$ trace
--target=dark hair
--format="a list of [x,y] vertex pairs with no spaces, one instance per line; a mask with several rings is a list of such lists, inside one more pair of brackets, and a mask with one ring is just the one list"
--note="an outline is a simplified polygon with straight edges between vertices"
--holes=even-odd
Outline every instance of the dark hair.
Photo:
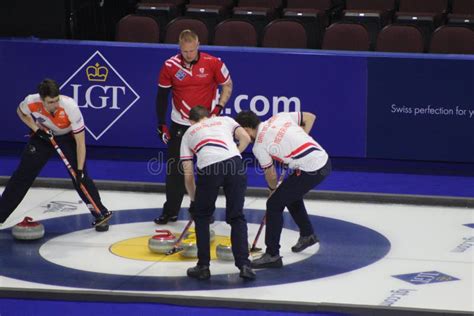
[[60,93],[58,84],[54,80],[50,79],[44,79],[38,86],[37,90],[41,98],[44,99],[47,97],[53,98],[59,96]]
[[210,114],[207,108],[203,107],[205,106],[198,105],[198,106],[193,107],[189,113],[189,120],[196,121],[194,122],[199,122],[202,118],[207,117],[209,117]]
[[260,123],[261,122],[259,118],[254,112],[250,111],[241,111],[236,117],[236,122],[240,124],[243,128],[249,127],[247,128],[257,129],[257,128]]

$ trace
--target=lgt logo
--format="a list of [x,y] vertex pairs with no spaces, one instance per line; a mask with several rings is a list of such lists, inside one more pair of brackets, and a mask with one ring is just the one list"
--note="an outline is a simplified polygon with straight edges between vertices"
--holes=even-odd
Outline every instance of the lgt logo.
[[392,276],[399,279],[410,283],[415,285],[435,283],[460,280],[458,278],[436,271],[429,271],[425,272],[421,272],[408,274],[394,275]]
[[118,72],[100,52],[96,51],[93,55],[86,60],[60,87],[63,94],[70,96],[75,100],[80,108],[85,119],[87,130],[95,140],[99,140],[140,98],[140,97]]

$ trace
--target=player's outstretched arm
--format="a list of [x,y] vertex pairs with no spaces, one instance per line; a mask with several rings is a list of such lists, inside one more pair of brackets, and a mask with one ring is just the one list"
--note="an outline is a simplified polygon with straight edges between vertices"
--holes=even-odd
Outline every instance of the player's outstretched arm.
[[184,160],[182,162],[184,174],[185,187],[188,194],[192,202],[193,200],[194,202],[196,188],[195,183],[194,174],[194,170],[193,161],[191,160]]
[[85,134],[85,133],[84,129],[83,131],[80,132],[73,135],[76,143],[77,159],[77,169],[78,171],[82,171],[84,167],[86,156]]
[[267,181],[268,187],[270,190],[270,192],[274,191],[277,187],[278,182],[277,177],[276,169],[275,169],[274,165],[273,165],[268,168],[264,169],[264,173],[266,181]]
[[247,147],[250,144],[251,140],[250,136],[248,134],[243,127],[238,127],[235,131],[235,137],[237,140],[239,145],[238,146],[239,152],[242,153]]
[[219,104],[223,107],[225,106],[227,102],[230,98],[232,94],[233,88],[233,83],[231,78],[229,76],[229,79],[223,84],[222,85],[222,89],[219,100],[218,104]]

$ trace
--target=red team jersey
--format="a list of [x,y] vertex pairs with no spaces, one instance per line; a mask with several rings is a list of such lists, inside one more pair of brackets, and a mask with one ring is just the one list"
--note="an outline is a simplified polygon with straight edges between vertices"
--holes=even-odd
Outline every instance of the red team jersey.
[[199,105],[205,106],[211,111],[215,105],[217,91],[218,85],[226,83],[230,78],[229,72],[225,65],[220,59],[205,53],[200,52],[197,62],[190,68],[185,68],[183,62],[181,54],[176,55],[166,60],[160,72],[158,85],[163,88],[172,88],[172,110],[171,117],[172,121],[182,125],[190,125],[188,120],[190,111],[192,107]]

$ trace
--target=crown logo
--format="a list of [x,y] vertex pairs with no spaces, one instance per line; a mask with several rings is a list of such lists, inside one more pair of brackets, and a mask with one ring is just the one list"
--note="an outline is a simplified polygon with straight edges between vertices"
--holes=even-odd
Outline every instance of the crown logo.
[[97,63],[94,65],[88,66],[86,69],[86,74],[89,81],[100,82],[105,82],[107,79],[108,74],[108,70],[105,66],[101,66],[99,65],[101,64]]

